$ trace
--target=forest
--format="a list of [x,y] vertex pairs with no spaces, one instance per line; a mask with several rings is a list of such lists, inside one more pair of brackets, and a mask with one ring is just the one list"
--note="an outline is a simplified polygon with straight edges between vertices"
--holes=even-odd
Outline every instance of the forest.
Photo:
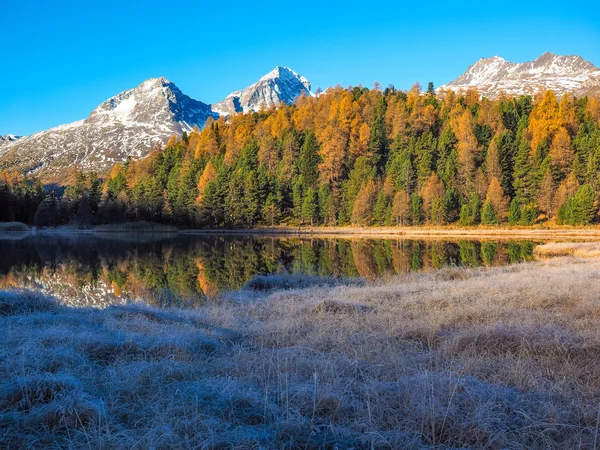
[[82,226],[140,220],[166,223],[189,228],[242,228],[277,225],[314,226],[479,225],[530,225],[543,222],[570,225],[586,225],[598,221],[600,193],[600,98],[575,98],[567,94],[558,99],[551,90],[534,97],[483,99],[475,89],[459,95],[451,91],[436,93],[431,82],[425,92],[416,84],[408,93],[390,87],[383,89],[376,83],[372,89],[335,87],[315,97],[300,96],[295,104],[254,113],[240,114],[209,121],[203,128],[170,139],[165,148],[158,148],[142,160],[129,160],[114,166],[109,174],[75,173],[64,190],[44,189],[36,179],[6,172],[0,175],[0,221],[19,221],[44,227],[71,224]]

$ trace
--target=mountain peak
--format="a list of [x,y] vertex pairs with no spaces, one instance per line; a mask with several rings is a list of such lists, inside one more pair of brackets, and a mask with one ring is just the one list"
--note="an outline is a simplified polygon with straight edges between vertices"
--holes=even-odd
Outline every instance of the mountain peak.
[[23,136],[11,134],[7,134],[4,136],[0,135],[0,145],[7,143],[13,142],[23,138]]
[[470,88],[477,88],[482,95],[490,97],[495,97],[503,93],[510,95],[532,95],[538,92],[550,89],[554,90],[558,95],[568,92],[579,94],[585,93],[588,89],[600,86],[600,70],[580,56],[576,55],[557,55],[547,51],[533,61],[520,63],[509,62],[498,56],[478,60],[475,64],[471,65],[465,73],[453,81],[439,88],[440,90],[447,89],[458,91],[464,91]]
[[162,76],[161,77],[151,78],[148,79],[142,82],[138,87],[139,88],[144,89],[148,89],[170,85],[173,85],[166,77]]
[[223,101],[212,106],[193,99],[181,92],[176,85],[163,76],[147,79],[134,88],[126,90],[106,100],[96,107],[86,119],[49,129],[21,139],[0,136],[0,170],[6,168],[36,174],[47,180],[60,182],[62,171],[67,167],[76,166],[83,170],[94,170],[101,173],[116,162],[125,161],[128,157],[139,158],[146,156],[156,144],[165,144],[172,135],[180,135],[185,131],[190,131],[196,126],[202,128],[210,116],[214,118],[238,112],[256,111],[285,103],[290,104],[301,94],[311,95],[309,81],[288,67],[278,66],[246,89],[234,92]]
[[25,172],[34,172],[50,180],[60,179],[60,170],[75,165],[84,170],[93,170],[102,172],[118,162],[124,161],[129,157],[139,158],[145,156],[156,144],[165,144],[173,134],[180,135],[185,131],[190,131],[196,126],[202,128],[209,117],[219,117],[211,111],[210,106],[185,95],[172,83],[164,77],[147,79],[136,87],[122,92],[104,101],[91,112],[87,119],[56,127],[13,142],[0,144],[0,168],[9,167]]
[[232,92],[226,99],[211,106],[214,111],[222,115],[227,115],[240,112],[258,111],[262,109],[267,109],[273,106],[278,106],[283,103],[291,104],[296,98],[304,93],[311,96],[311,84],[307,79],[288,67],[284,66],[277,66],[270,72],[263,76],[255,83],[241,90]]

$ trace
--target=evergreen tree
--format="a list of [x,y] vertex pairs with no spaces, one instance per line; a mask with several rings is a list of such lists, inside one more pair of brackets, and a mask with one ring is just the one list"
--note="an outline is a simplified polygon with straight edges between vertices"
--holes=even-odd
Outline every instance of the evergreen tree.
[[513,199],[510,204],[508,215],[508,223],[511,225],[515,225],[520,223],[521,219],[521,206],[516,198],[513,198]]
[[533,204],[524,205],[521,209],[520,218],[520,225],[532,225],[535,223],[537,216],[537,212]]
[[487,225],[491,225],[498,224],[498,220],[495,212],[491,202],[490,201],[486,201],[483,208],[481,216],[481,223]]
[[411,221],[413,225],[419,225],[423,223],[423,201],[421,197],[414,193],[411,197],[410,207],[411,215]]
[[318,196],[316,192],[312,187],[307,192],[304,198],[302,206],[302,217],[304,221],[312,226],[316,225],[318,222],[318,217],[319,213],[318,206]]
[[299,165],[304,191],[317,186],[318,178],[318,166],[320,161],[319,154],[319,144],[315,135],[314,132],[307,133],[300,151],[300,160]]
[[53,189],[45,196],[44,200],[40,203],[34,216],[34,225],[37,227],[52,227],[58,225],[58,205],[55,191]]
[[388,158],[388,148],[386,128],[385,126],[386,102],[385,97],[382,96],[379,100],[373,114],[372,124],[370,130],[370,137],[368,147],[368,149],[372,157],[373,164],[376,169],[378,175],[382,175]]

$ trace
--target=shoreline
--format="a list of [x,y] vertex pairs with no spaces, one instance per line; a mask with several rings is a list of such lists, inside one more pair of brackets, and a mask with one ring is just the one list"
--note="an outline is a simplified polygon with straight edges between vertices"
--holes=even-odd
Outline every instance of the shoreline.
[[486,228],[482,229],[476,228],[449,228],[409,227],[271,227],[261,227],[249,229],[190,229],[180,230],[178,234],[191,235],[258,235],[323,237],[327,238],[344,237],[367,237],[371,236],[381,238],[408,239],[420,239],[464,238],[473,239],[481,238],[488,239],[521,239],[525,238],[538,239],[600,239],[600,227],[588,228],[535,228],[531,229],[523,228]]
[[575,239],[600,240],[600,226],[579,228],[562,227],[542,228],[499,227],[495,228],[461,227],[304,227],[277,226],[273,227],[260,227],[244,229],[178,229],[159,224],[155,227],[147,227],[141,226],[137,230],[129,224],[121,230],[118,225],[102,225],[92,228],[84,229],[63,227],[39,229],[33,228],[25,230],[0,230],[0,234],[13,236],[31,234],[49,235],[68,234],[88,235],[107,234],[155,234],[186,235],[227,235],[320,238],[359,238],[402,239],[412,240],[417,239],[492,239],[496,240],[525,239]]

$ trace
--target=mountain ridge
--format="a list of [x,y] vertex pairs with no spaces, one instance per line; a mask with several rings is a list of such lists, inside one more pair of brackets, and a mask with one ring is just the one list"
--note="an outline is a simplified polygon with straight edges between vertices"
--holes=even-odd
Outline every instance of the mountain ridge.
[[134,88],[123,91],[109,98],[93,109],[87,118],[41,131],[28,136],[10,139],[0,136],[0,170],[7,169],[36,174],[51,180],[59,176],[62,169],[73,166],[88,170],[102,172],[128,157],[139,158],[146,156],[155,146],[164,145],[172,135],[180,135],[197,127],[202,128],[209,118],[217,119],[221,116],[238,112],[236,108],[227,110],[234,94],[239,94],[238,101],[242,112],[254,111],[293,102],[297,96],[303,93],[310,95],[310,82],[287,67],[278,66],[255,83],[231,94],[216,105],[220,105],[219,111],[215,106],[194,99],[186,95],[173,83],[164,77],[149,78]]
[[454,80],[439,87],[437,91],[451,90],[458,92],[465,91],[471,88],[476,88],[480,94],[489,97],[497,97],[503,94],[511,96],[526,95],[533,95],[544,90],[552,90],[559,95],[570,93],[576,95],[584,95],[600,88],[600,69],[578,55],[557,55],[546,51],[535,60],[518,63],[510,62],[499,56],[480,59],[470,66],[464,73]]

